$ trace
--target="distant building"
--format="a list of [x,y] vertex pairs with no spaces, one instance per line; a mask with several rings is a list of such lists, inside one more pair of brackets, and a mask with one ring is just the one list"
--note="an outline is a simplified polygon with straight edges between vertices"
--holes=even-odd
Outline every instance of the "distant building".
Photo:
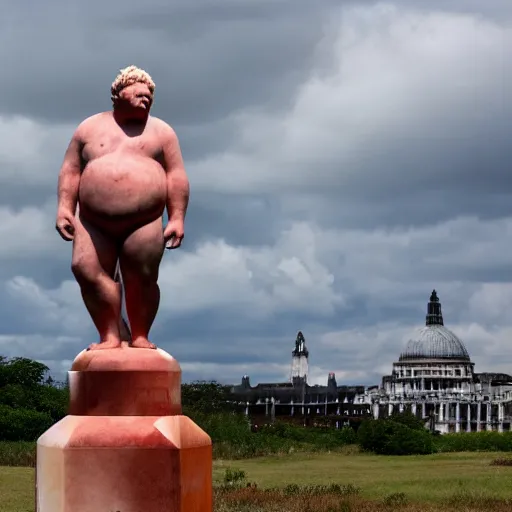
[[439,299],[434,289],[428,304],[425,327],[421,328],[407,344],[398,361],[393,364],[392,375],[383,377],[381,387],[368,390],[365,394],[365,401],[372,404],[374,417],[387,416],[393,412],[409,409],[416,415],[429,421],[432,429],[438,430],[443,433],[450,432],[490,430],[511,430],[512,410],[512,378],[509,374],[489,373],[474,373],[474,365],[462,341],[451,331],[445,327]]
[[303,378],[307,384],[308,372],[308,361],[309,353],[307,349],[305,344],[305,340],[302,332],[299,332],[296,339],[295,345],[295,349],[292,353],[292,363],[290,379],[291,383],[295,378]]
[[295,343],[295,348],[292,353],[292,360],[290,378],[288,382],[274,383],[261,383],[251,387],[249,376],[243,376],[241,384],[232,388],[233,397],[237,402],[245,404],[245,412],[250,417],[253,424],[259,425],[271,422],[277,417],[292,422],[308,426],[323,425],[339,428],[346,425],[359,423],[364,417],[370,416],[372,410],[370,404],[363,403],[365,386],[337,386],[334,372],[328,375],[327,386],[308,385],[308,360],[309,354],[303,334],[299,331]]
[[429,428],[445,433],[450,432],[492,430],[512,430],[512,375],[496,373],[474,373],[474,365],[462,341],[451,331],[445,327],[439,299],[434,289],[427,307],[426,324],[414,335],[393,365],[391,375],[382,377],[381,386],[338,386],[333,372],[328,375],[327,386],[308,386],[308,362],[309,354],[302,331],[298,333],[293,353],[290,378],[289,382],[259,384],[252,387],[248,376],[244,376],[240,385],[234,386],[232,390],[236,400],[245,404],[246,414],[256,423],[271,422],[277,417],[306,425],[321,424],[337,427],[350,424],[355,426],[364,418],[370,416],[377,418],[408,410],[425,421]]

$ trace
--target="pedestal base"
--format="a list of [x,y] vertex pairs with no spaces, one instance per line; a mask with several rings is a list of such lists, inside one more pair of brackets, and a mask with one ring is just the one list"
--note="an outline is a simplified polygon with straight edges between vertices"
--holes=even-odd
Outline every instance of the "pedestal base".
[[212,512],[212,449],[210,437],[186,416],[151,417],[147,416],[67,416],[40,437],[37,444],[36,512]]

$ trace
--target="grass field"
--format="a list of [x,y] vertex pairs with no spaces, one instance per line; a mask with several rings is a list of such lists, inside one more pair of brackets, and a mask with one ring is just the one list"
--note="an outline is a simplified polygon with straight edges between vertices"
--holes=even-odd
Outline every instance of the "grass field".
[[16,467],[0,467],[0,512],[34,512],[34,469],[30,468]]
[[[456,495],[461,502],[481,503],[481,508],[474,504],[472,508],[455,506],[455,510],[507,510],[507,508],[494,508],[485,503],[485,499],[496,500],[512,499],[512,467],[491,466],[490,461],[503,455],[492,453],[457,453],[426,456],[394,457],[365,455],[317,454],[296,454],[235,461],[214,461],[214,479],[217,484],[221,483],[227,467],[245,470],[248,481],[257,484],[259,488],[283,487],[289,484],[307,485],[336,483],[344,485],[352,484],[361,489],[361,498],[382,503],[385,498],[395,493],[404,493],[412,503],[425,503],[425,508],[414,508],[409,510],[449,510],[441,503],[447,503]],[[0,467],[0,512],[32,512],[34,508],[34,470],[30,468],[14,467]],[[231,508],[223,503],[216,507],[216,511],[275,510],[272,508],[245,508],[239,504]],[[296,508],[281,508],[282,512]],[[357,507],[342,510],[357,510]]]
[[423,502],[440,502],[455,494],[470,494],[489,498],[512,499],[512,467],[491,466],[489,462],[504,455],[497,453],[453,453],[425,456],[412,456],[402,457],[363,455],[317,454],[311,455],[301,454],[235,461],[216,461],[214,469],[214,480],[220,482],[227,467],[245,470],[248,481],[254,482],[260,487],[283,486],[294,483],[302,485],[338,483],[343,485],[352,484],[360,488],[362,496],[371,499],[381,499],[388,495],[399,492],[405,493],[411,500]]

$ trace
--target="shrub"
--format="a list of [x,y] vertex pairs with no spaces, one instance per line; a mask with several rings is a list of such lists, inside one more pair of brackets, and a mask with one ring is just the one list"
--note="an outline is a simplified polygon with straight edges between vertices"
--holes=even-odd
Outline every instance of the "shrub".
[[487,451],[497,451],[508,452],[512,451],[512,432],[506,432],[502,433],[494,431],[484,431],[480,432],[466,432],[445,434],[441,436],[436,437],[434,442],[436,451],[440,452]]
[[36,446],[35,442],[8,442],[4,441],[0,443],[0,466],[34,467],[36,460]]
[[387,442],[384,446],[384,451],[380,452],[383,454],[394,455],[429,454],[433,452],[432,435],[425,429],[421,430],[414,430],[400,423],[395,423],[392,434],[388,438]]
[[432,438],[431,434],[424,428],[421,430],[411,428],[405,424],[389,419],[370,419],[363,422],[360,427],[357,434],[359,443],[363,450],[385,455],[401,455],[424,454],[432,453],[433,449]]
[[402,424],[414,430],[425,431],[425,422],[409,411],[401,413],[395,413],[391,415],[390,419],[395,422]]
[[512,458],[498,458],[491,461],[490,465],[497,466],[512,466]]
[[34,441],[48,429],[54,422],[52,418],[49,414],[26,409],[15,409],[4,405],[0,405],[0,440],[11,441]]
[[246,475],[244,471],[237,469],[228,468],[225,470],[224,481],[224,485],[230,486],[241,487],[246,479]]
[[394,508],[404,506],[408,504],[408,500],[406,494],[402,492],[398,492],[400,493],[394,493],[389,495],[384,498],[383,502],[385,506],[392,507]]

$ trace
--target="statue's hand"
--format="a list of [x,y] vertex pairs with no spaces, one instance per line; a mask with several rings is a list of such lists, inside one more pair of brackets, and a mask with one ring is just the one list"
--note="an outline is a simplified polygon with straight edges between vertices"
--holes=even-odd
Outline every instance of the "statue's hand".
[[165,228],[164,233],[165,247],[168,249],[175,249],[181,246],[182,241],[184,237],[184,220],[170,220]]
[[57,231],[64,240],[69,241],[73,241],[75,232],[74,221],[74,216],[69,212],[59,211],[57,215],[56,226]]

